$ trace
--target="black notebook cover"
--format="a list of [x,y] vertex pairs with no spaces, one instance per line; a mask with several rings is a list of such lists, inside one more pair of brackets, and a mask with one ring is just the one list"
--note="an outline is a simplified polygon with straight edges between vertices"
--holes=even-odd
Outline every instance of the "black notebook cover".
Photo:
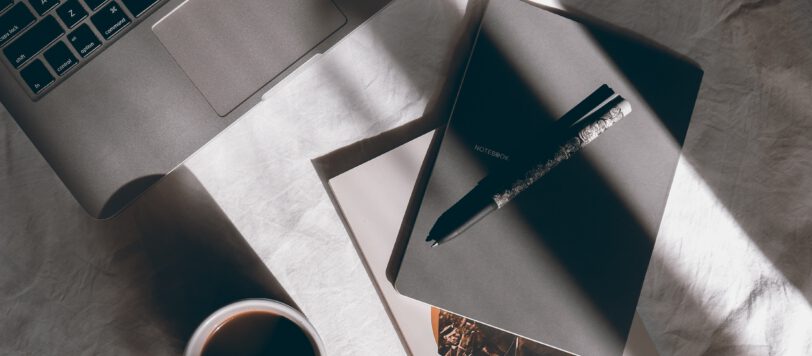
[[[491,0],[488,6],[445,135],[436,139],[414,191],[390,265],[395,287],[402,294],[560,349],[580,355],[620,355],[626,341],[702,75],[696,66],[654,46],[596,26],[587,26],[530,4],[512,0]],[[436,218],[476,185],[487,174],[504,168],[509,161],[538,154],[550,141],[551,124],[604,83],[631,102],[633,112],[503,208],[490,215],[456,239],[433,249],[424,241]]]

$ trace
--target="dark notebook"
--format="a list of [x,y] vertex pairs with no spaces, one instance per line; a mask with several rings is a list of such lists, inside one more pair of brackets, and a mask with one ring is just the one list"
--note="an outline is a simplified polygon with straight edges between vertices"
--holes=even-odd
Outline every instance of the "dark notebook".
[[[586,25],[523,2],[511,0],[491,0],[486,11],[446,132],[435,137],[406,213],[389,271],[399,293],[571,353],[586,355],[620,355],[626,341],[703,72],[694,65],[666,51],[599,26]],[[501,171],[511,161],[539,155],[551,141],[552,123],[605,83],[631,103],[633,111],[579,153],[563,163],[506,206],[490,215],[449,243],[433,248],[424,241],[435,220],[490,172]]]

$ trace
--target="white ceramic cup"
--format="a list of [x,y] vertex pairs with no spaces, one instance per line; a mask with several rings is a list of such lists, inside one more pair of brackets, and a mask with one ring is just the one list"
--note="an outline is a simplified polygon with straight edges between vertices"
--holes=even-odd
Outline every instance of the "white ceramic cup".
[[184,356],[199,356],[201,355],[208,340],[220,327],[235,316],[240,314],[262,312],[285,318],[289,320],[299,327],[309,340],[316,355],[321,356],[326,355],[323,343],[315,329],[301,312],[283,303],[277,301],[266,299],[247,299],[224,306],[212,314],[201,323],[196,330],[187,344]]

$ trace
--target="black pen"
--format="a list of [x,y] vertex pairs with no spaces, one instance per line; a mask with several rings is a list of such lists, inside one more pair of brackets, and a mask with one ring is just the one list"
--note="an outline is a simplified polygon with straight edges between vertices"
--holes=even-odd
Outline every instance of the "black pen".
[[501,185],[492,183],[502,179],[488,179],[492,176],[484,178],[479,184],[439,217],[428,234],[426,242],[433,241],[432,247],[445,243],[456,237],[492,212],[504,206],[516,196],[528,188],[560,163],[566,160],[596,138],[604,131],[631,112],[631,104],[620,96],[617,96],[582,120],[574,124],[569,131],[572,135],[559,147],[551,158],[531,164],[529,168],[516,171],[511,170],[512,174],[507,184]]

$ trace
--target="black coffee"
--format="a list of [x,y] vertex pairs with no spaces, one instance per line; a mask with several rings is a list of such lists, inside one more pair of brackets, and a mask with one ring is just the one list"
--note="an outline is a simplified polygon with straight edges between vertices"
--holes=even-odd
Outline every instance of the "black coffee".
[[286,318],[265,312],[246,312],[234,316],[219,327],[206,341],[202,354],[204,356],[235,355],[288,355],[315,356],[315,351],[309,339],[301,328]]

